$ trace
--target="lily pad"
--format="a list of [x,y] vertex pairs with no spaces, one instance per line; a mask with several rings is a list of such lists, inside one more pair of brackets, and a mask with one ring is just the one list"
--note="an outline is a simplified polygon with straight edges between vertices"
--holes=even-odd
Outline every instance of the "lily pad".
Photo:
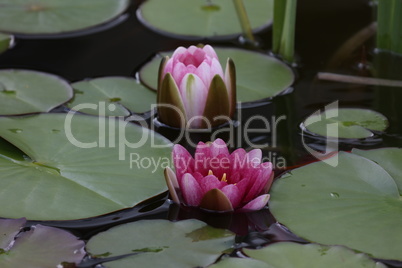
[[[329,109],[322,113],[316,113],[307,118],[304,122],[303,125],[308,131],[325,137],[340,138],[358,139],[371,137],[375,134],[371,131],[384,131],[388,126],[388,121],[386,117],[379,113],[368,109],[348,108],[342,108],[340,109]],[[332,124],[337,124],[337,128],[329,128],[327,127]]]
[[70,113],[71,114],[44,114],[29,116],[0,118],[0,136],[14,145],[27,155],[23,158],[16,156],[14,150],[8,150],[11,154],[0,155],[0,203],[8,205],[1,208],[0,217],[16,218],[23,217],[33,220],[68,220],[91,217],[134,206],[142,201],[167,190],[163,178],[163,167],[169,164],[172,143],[155,132],[121,120]]
[[[72,84],[75,94],[73,100],[66,105],[71,108],[97,105],[97,109],[89,108],[85,108],[78,110],[81,112],[94,115],[113,116],[126,116],[130,115],[130,111],[136,113],[143,113],[151,110],[151,106],[156,103],[156,93],[138,83],[135,79],[127,77],[102,77],[104,78],[99,78],[81,81]],[[100,112],[99,107],[102,107]]]
[[[251,102],[274,96],[278,94],[292,85],[295,77],[293,71],[286,65],[275,58],[263,54],[241,49],[231,48],[214,48],[220,60],[221,65],[225,68],[227,58],[232,58],[236,66],[237,86],[237,100],[240,102]],[[148,63],[139,71],[140,81],[150,88],[156,91],[157,85],[158,69],[162,56],[171,56],[173,52],[161,53]]]
[[234,242],[234,234],[226,230],[213,228],[197,220],[188,220],[176,222],[172,222],[165,220],[144,220],[115,227],[105,232],[99,234],[91,238],[88,242],[86,247],[89,254],[96,257],[103,256],[114,257],[123,255],[137,253],[132,256],[115,261],[104,263],[103,265],[108,268],[133,267],[164,267],[168,268],[195,267],[204,267],[214,262],[225,250],[230,249]]
[[8,35],[0,33],[0,54],[7,50],[11,45],[13,38],[11,35]]
[[80,30],[95,26],[106,22],[114,18],[123,12],[128,6],[130,1],[126,0],[72,0],[68,1],[60,0],[1,0],[0,19],[1,23],[0,30],[1,31],[19,34],[51,34],[62,33]]
[[[85,243],[66,231],[56,228],[39,225],[33,226],[30,231],[23,232],[18,235],[18,239],[13,240],[26,221],[25,219],[11,220],[0,219],[0,233],[5,234],[8,241],[12,241],[6,250],[0,251],[0,266],[3,268],[28,267],[34,267],[49,268],[58,267],[63,263],[73,263],[77,264],[82,260],[85,255],[84,247]],[[10,233],[8,228],[4,229],[4,226],[13,226],[16,231]]]
[[[293,170],[275,182],[271,190],[270,210],[278,221],[285,225],[294,233],[308,240],[324,244],[344,245],[353,249],[370,254],[376,258],[394,260],[402,260],[402,229],[400,225],[402,221],[402,197],[397,186],[400,182],[400,177],[393,177],[380,165],[366,158],[351,153],[339,152],[338,157],[338,165],[333,167],[323,162],[318,162]],[[384,154],[384,161],[388,161],[388,157],[393,157],[393,154]],[[401,169],[399,164],[399,174]]]
[[[229,38],[242,33],[241,26],[232,0],[222,0],[218,1],[214,0],[209,1],[205,0],[195,0],[191,1],[183,0],[146,0],[140,7],[137,14],[138,18],[148,27],[153,30],[163,34],[177,36],[180,38],[193,39],[210,38],[214,37],[223,38]],[[257,1],[249,0],[245,0],[244,3],[246,10],[249,15],[250,24],[254,31],[258,31],[270,25],[273,17],[273,0],[261,0]]]
[[0,115],[8,115],[32,113],[43,112],[47,112],[71,99],[73,95],[73,91],[69,84],[61,78],[54,75],[35,71],[25,70],[0,70]]
[[339,246],[328,246],[313,244],[304,245],[290,242],[282,242],[280,243],[276,243],[264,248],[255,250],[249,249],[244,249],[245,253],[252,258],[262,261],[266,263],[266,268],[338,268],[385,268],[388,267],[381,263],[377,263],[369,258],[366,254],[357,254],[349,249]]
[[211,268],[246,268],[244,267],[251,268],[270,268],[267,264],[261,261],[253,259],[247,258],[232,258],[230,257],[220,261],[208,267]]

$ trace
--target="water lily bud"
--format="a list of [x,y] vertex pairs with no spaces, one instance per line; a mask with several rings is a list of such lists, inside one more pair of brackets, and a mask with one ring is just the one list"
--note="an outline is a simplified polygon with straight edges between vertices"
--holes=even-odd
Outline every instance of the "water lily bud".
[[219,125],[231,119],[234,115],[236,104],[236,80],[235,67],[233,61],[228,57],[225,72],[219,62],[217,54],[211,46],[206,45],[203,47],[190,46],[189,48],[180,47],[176,49],[171,58],[165,57],[162,61],[159,69],[158,90],[157,103],[158,101],[158,114],[161,122],[174,127],[179,127],[202,128]]
[[251,210],[259,210],[266,206],[270,196],[267,193],[273,181],[273,175],[272,164],[268,162],[261,163],[262,153],[258,148],[247,153],[242,147],[230,154],[224,140],[218,139],[211,143],[206,143],[200,142],[197,146],[194,158],[191,155],[185,148],[180,145],[176,144],[173,150],[173,157],[175,172],[169,168],[165,168],[165,178],[172,199],[177,203],[181,203],[190,206],[200,207],[204,209],[216,211]]

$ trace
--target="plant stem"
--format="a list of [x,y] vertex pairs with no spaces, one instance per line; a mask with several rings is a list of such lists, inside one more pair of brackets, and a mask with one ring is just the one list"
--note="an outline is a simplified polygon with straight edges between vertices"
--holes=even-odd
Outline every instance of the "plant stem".
[[400,54],[402,54],[402,0],[379,0],[378,3],[377,22],[378,20],[377,45],[378,49],[386,50]]
[[274,14],[273,37],[273,53],[280,55],[284,59],[289,62],[293,62],[294,58],[295,27],[296,19],[296,14],[297,0],[274,0]]
[[244,35],[247,39],[253,43],[255,42],[255,38],[254,37],[249,19],[244,5],[243,0],[233,0],[236,10],[242,29]]

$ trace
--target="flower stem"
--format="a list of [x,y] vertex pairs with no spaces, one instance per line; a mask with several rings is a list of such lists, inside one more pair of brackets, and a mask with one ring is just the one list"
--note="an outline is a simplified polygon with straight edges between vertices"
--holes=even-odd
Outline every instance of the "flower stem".
[[253,35],[251,26],[246,10],[244,5],[243,0],[233,0],[240,23],[242,28],[243,34],[251,43],[254,43],[255,41],[254,35]]
[[395,53],[402,54],[402,0],[382,0],[378,1],[377,22],[378,20],[377,43],[377,49],[387,50]]
[[289,62],[293,62],[294,58],[295,29],[297,0],[274,0],[274,12],[273,35],[273,52]]

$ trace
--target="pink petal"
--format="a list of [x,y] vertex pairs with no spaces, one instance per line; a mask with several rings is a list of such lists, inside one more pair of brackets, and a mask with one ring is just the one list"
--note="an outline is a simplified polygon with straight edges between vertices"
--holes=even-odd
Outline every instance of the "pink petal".
[[195,66],[197,67],[204,61],[206,54],[201,48],[197,48],[192,54],[193,54],[193,61]]
[[244,210],[259,210],[263,208],[268,203],[270,196],[269,194],[265,194],[265,195],[258,196],[258,197],[251,201],[242,208]]
[[209,88],[210,84],[212,79],[210,66],[205,62],[203,62],[197,69],[195,72],[196,75],[201,78],[207,88]]
[[222,188],[221,191],[227,196],[231,203],[233,208],[235,208],[240,205],[241,201],[241,198],[239,189],[235,185],[231,184]]
[[208,173],[209,169],[209,160],[211,157],[209,148],[211,143],[207,143],[199,142],[196,148],[194,170],[204,175],[205,177]]
[[190,124],[190,128],[197,128],[201,127],[202,121],[202,117],[205,107],[208,90],[207,88],[199,77],[193,74],[186,74],[183,78],[182,82],[180,86],[180,90],[182,94],[182,97],[185,108],[187,118]]
[[172,154],[174,166],[175,166],[176,174],[179,179],[180,180],[185,173],[190,173],[194,172],[194,160],[189,152],[182,146],[178,144],[175,144],[173,148],[173,152]]
[[203,195],[202,194],[202,190],[200,186],[196,180],[191,174],[187,173],[185,173],[179,182],[185,204],[189,206],[197,206],[199,205]]
[[186,48],[181,46],[182,47],[178,47],[174,52],[172,56],[172,58],[178,59],[178,58],[182,57],[182,56],[187,54],[187,50]]
[[219,155],[223,155],[228,157],[230,156],[229,151],[225,142],[221,139],[216,139],[210,146],[210,153],[211,157],[216,157]]
[[214,49],[209,45],[205,45],[203,48],[204,52],[209,56],[212,58],[214,58],[218,60],[218,57]]
[[224,78],[222,67],[217,59],[213,58],[215,59],[212,59],[211,68],[211,77],[215,76],[216,74],[220,75],[223,80]]
[[247,202],[253,199],[254,197],[262,192],[271,178],[272,169],[272,165],[269,161],[265,163],[261,164],[258,171],[259,172],[254,175],[254,182],[243,201]]
[[190,54],[194,54],[197,50],[199,50],[201,49],[196,46],[192,45],[191,46],[187,48],[187,50]]
[[248,153],[247,154],[248,161],[254,166],[259,166],[257,165],[261,164],[262,152],[260,149],[255,149],[253,150],[252,150]]
[[187,66],[187,73],[190,74],[195,74],[197,70],[197,68],[192,64],[188,65]]
[[[178,86],[180,85],[183,78],[187,73],[187,67],[181,62],[175,62],[173,68],[172,75],[175,81]],[[179,88],[180,93],[182,93],[182,91],[180,87]]]
[[217,188],[215,189],[220,189],[225,186],[226,186],[226,183],[219,180],[218,179],[216,176],[212,175],[207,175],[209,176],[204,177],[200,183],[201,188],[203,193],[204,194],[212,189]]

